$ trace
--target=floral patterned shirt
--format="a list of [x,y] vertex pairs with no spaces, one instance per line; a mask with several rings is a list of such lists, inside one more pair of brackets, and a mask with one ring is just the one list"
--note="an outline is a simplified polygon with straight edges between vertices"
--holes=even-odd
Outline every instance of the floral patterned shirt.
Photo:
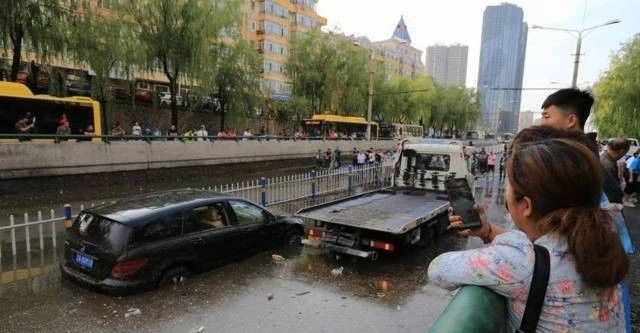
[[[474,285],[485,286],[506,297],[508,312],[507,324],[509,331],[513,332],[520,326],[527,299],[535,261],[535,255],[532,243],[522,231],[509,231],[495,237],[490,245],[482,248],[444,253],[433,260],[429,266],[428,273],[429,281],[448,289],[454,289],[463,285]],[[575,269],[574,257],[568,253],[567,238],[556,234],[547,234],[534,242],[548,249],[550,256],[550,277],[544,304],[538,326],[537,332],[625,332],[625,321],[621,290],[619,286],[608,292],[586,286]]]

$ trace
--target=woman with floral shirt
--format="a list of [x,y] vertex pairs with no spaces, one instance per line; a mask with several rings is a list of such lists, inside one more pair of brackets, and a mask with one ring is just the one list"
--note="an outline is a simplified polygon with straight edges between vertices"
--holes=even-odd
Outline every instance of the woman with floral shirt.
[[[545,247],[550,255],[550,275],[544,303],[537,328],[537,332],[625,332],[625,320],[619,284],[628,271],[629,263],[618,236],[612,229],[610,216],[599,208],[603,180],[601,167],[597,158],[589,149],[575,141],[564,139],[552,139],[523,145],[514,150],[507,164],[507,175],[510,184],[507,190],[507,202],[510,214],[519,231],[509,231],[487,221],[483,209],[478,208],[483,224],[479,230],[462,230],[461,235],[478,236],[491,245],[483,248],[442,254],[431,262],[428,274],[429,280],[447,288],[455,288],[464,285],[477,285],[487,287],[506,297],[508,310],[507,319],[508,330],[512,332],[520,326],[527,299],[535,262],[534,243]],[[452,227],[459,227],[462,223],[460,216],[451,216]]]

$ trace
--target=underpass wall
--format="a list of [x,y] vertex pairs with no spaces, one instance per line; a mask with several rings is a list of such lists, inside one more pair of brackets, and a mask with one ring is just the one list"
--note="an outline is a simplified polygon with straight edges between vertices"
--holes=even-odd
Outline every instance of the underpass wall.
[[123,141],[107,143],[79,142],[44,143],[28,142],[0,144],[0,179],[4,180],[25,178],[90,174],[191,167],[199,167],[216,165],[312,158],[321,150],[340,148],[344,154],[349,154],[354,148],[365,150],[370,148],[379,149],[393,149],[395,141],[237,141]]

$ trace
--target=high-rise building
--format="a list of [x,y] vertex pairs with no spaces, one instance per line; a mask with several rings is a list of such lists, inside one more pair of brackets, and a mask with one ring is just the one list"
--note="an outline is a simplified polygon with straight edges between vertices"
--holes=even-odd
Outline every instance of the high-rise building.
[[252,42],[258,51],[264,54],[262,81],[263,89],[271,99],[286,100],[290,99],[292,90],[291,80],[287,75],[285,69],[285,63],[291,51],[291,36],[296,33],[304,33],[312,29],[326,25],[326,18],[319,16],[316,11],[317,0],[246,0],[245,21],[243,32],[243,37]]
[[484,11],[479,70],[477,88],[483,98],[482,109],[482,124],[492,130],[514,133],[518,130],[519,113],[521,101],[521,94],[528,28],[527,23],[523,21],[523,12],[521,8],[515,5],[506,3],[494,6],[488,6]]
[[468,53],[468,46],[457,44],[448,46],[438,44],[427,47],[426,63],[425,67],[427,75],[431,76],[437,84],[444,86],[465,86],[466,82],[467,63]]

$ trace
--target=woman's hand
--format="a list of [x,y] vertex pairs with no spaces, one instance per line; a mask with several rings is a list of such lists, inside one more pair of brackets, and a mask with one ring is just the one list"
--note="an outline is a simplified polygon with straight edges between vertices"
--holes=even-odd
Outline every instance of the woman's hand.
[[461,216],[451,214],[449,217],[449,221],[450,223],[449,228],[459,229],[458,234],[459,236],[464,237],[475,236],[480,238],[486,243],[491,242],[493,238],[493,224],[487,220],[485,208],[478,205],[474,205],[474,208],[478,214],[480,218],[482,225],[480,228],[474,229],[463,229],[463,221]]

